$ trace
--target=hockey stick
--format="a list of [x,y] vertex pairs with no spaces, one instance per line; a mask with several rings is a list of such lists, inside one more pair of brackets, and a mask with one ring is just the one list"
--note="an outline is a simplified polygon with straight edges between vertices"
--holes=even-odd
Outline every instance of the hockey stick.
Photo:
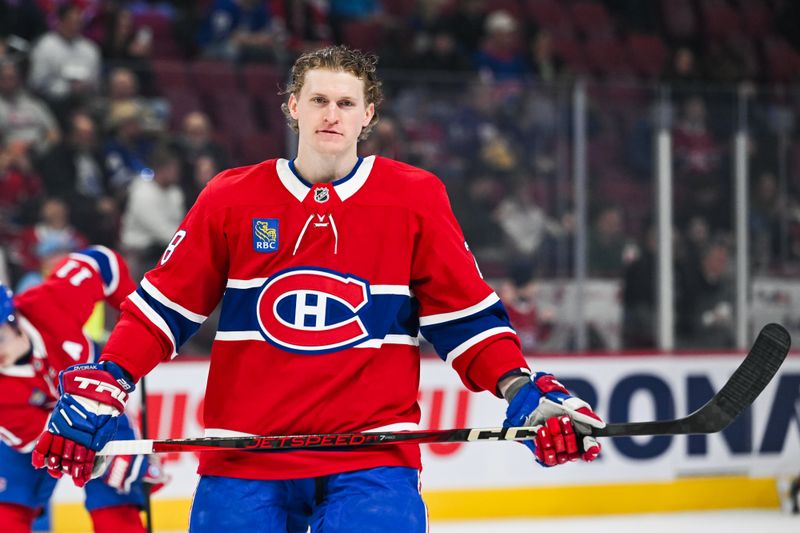
[[[141,396],[140,415],[140,429],[142,437],[146,439],[148,435],[148,406],[147,397],[146,378],[142,377],[140,381],[140,392]],[[146,533],[153,533],[153,528],[152,511],[150,486],[146,483],[142,483],[142,488],[144,496],[144,506]]]
[[[282,436],[241,436],[159,440],[111,441],[97,455],[127,455],[172,452],[241,450],[254,451],[307,450],[342,450],[370,445],[512,440],[525,440],[535,437],[535,429],[531,427],[514,427],[510,428],[477,428],[438,430],[288,435]],[[729,425],[761,392],[776,373],[789,351],[790,339],[788,332],[780,325],[770,324],[763,328],[746,358],[719,392],[701,408],[684,418],[666,421],[613,423],[592,433],[597,436],[665,435],[711,433],[720,431]]]

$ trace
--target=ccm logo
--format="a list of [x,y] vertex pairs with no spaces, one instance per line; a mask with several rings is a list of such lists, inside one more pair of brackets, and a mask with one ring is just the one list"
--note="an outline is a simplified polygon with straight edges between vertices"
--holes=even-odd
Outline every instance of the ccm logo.
[[74,377],[74,381],[78,382],[78,389],[88,390],[91,385],[95,386],[94,391],[98,393],[102,393],[106,392],[119,401],[124,405],[127,399],[127,394],[119,388],[109,383],[94,379],[77,376]]

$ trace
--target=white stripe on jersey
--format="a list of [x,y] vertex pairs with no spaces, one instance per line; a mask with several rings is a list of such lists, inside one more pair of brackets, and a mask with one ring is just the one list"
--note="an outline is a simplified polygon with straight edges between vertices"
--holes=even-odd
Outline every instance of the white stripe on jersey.
[[394,334],[390,334],[382,339],[371,339],[355,345],[354,348],[380,348],[383,344],[402,345],[419,346],[419,340],[417,337],[413,337],[406,335]]
[[201,324],[207,319],[207,316],[195,313],[189,310],[177,303],[172,301],[164,295],[150,282],[144,277],[141,282],[141,288],[157,301],[166,307],[178,313],[190,321]]
[[262,286],[266,282],[267,278],[255,278],[253,279],[228,279],[227,282],[226,287],[230,288],[239,289],[244,289],[257,288]]
[[1,425],[0,428],[0,441],[4,442],[12,447],[19,446],[22,442],[22,440],[9,430]]
[[256,331],[217,331],[214,340],[217,341],[264,341],[264,339],[260,332]]
[[516,334],[514,330],[508,327],[496,327],[484,331],[468,339],[459,345],[447,354],[446,361],[451,367],[455,359],[456,359],[470,348],[490,337],[504,333]]
[[153,309],[152,309],[138,293],[134,292],[129,297],[130,301],[137,307],[138,307],[147,318],[152,323],[165,334],[165,335],[171,343],[173,348],[171,358],[177,357],[177,350],[176,341],[172,333],[164,319]]
[[5,368],[0,369],[0,374],[5,375],[12,377],[31,378],[36,376],[34,368],[32,364],[25,364],[23,365],[12,365]]
[[493,305],[499,301],[499,296],[493,292],[482,301],[474,305],[464,309],[456,311],[420,317],[420,326],[428,326],[451,321],[467,317],[477,313]]
[[411,291],[409,286],[403,285],[370,285],[369,290],[370,294],[377,295],[384,295],[388,294],[393,295],[401,295],[411,297]]
[[[379,348],[384,344],[400,345],[419,346],[419,338],[403,335],[394,335],[390,334],[382,339],[370,339],[354,346],[351,348]],[[214,340],[217,341],[265,341],[263,335],[258,331],[217,331]]]
[[[369,293],[375,295],[386,295],[384,294],[411,296],[412,294],[410,288],[405,285],[385,285],[378,284],[369,286]],[[242,289],[261,288],[268,278],[238,279],[231,278],[227,280],[226,288]]]
[[105,290],[104,292],[105,296],[109,296],[115,292],[119,285],[120,278],[119,267],[116,254],[106,247],[104,246],[98,245],[90,247],[90,249],[98,251],[105,255],[108,259],[111,271],[112,277],[111,281],[108,286],[104,286]]

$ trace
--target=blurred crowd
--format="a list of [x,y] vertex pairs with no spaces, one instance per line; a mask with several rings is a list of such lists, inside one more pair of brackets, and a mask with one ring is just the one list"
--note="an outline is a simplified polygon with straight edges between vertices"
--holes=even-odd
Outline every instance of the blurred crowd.
[[653,134],[662,126],[673,132],[678,337],[686,347],[725,347],[733,344],[732,231],[733,133],[744,126],[750,163],[752,264],[755,273],[792,274],[800,267],[800,159],[796,120],[800,107],[800,3],[789,0],[282,0],[129,1],[97,0],[0,0],[0,278],[21,290],[36,283],[57,259],[88,242],[113,246],[125,252],[137,277],[152,266],[204,185],[222,168],[289,154],[291,144],[279,108],[286,69],[301,51],[336,42],[377,52],[388,98],[377,126],[360,150],[403,160],[433,171],[443,179],[467,238],[486,275],[497,286],[529,351],[557,337],[548,310],[536,305],[538,281],[572,276],[577,225],[572,202],[573,88],[576,79],[586,80],[590,211],[586,257],[590,277],[621,281],[623,346],[637,348],[654,347],[655,269]]

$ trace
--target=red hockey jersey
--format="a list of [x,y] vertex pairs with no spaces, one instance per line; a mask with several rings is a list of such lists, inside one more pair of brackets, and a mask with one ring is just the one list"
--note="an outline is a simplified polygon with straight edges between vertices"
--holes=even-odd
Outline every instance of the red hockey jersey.
[[58,373],[71,365],[95,361],[94,343],[83,334],[83,327],[98,301],[105,300],[118,309],[123,300],[136,289],[124,261],[116,252],[101,246],[95,246],[69,255],[60,262],[44,283],[14,297],[17,321],[32,342],[32,354],[18,364],[0,370],[0,440],[22,452],[30,452],[44,428],[48,417],[58,397]]
[[[419,378],[419,333],[425,336],[470,389],[494,391],[499,377],[526,365],[500,300],[482,279],[451,210],[443,184],[432,174],[392,160],[374,156],[361,159],[349,175],[330,183],[312,185],[301,178],[290,161],[279,159],[223,172],[207,185],[160,260],[123,307],[122,315],[101,357],[116,362],[138,379],[163,360],[170,358],[222,300],[221,314],[212,352],[204,406],[204,422],[207,436],[364,431],[382,429],[413,429],[421,417],[417,402]],[[420,468],[419,447],[403,445],[348,451],[272,453],[220,452],[200,455],[200,474],[262,479],[310,477],[369,467],[399,465]]]

